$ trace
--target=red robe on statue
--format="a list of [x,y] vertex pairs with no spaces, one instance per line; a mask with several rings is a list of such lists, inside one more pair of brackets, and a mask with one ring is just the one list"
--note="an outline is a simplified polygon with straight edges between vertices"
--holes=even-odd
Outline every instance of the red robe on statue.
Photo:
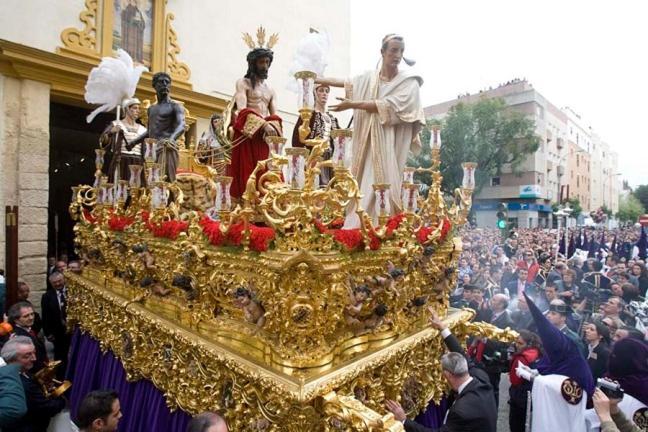
[[247,181],[258,161],[269,158],[269,148],[264,139],[264,127],[266,123],[271,125],[276,131],[278,135],[282,136],[282,121],[280,117],[276,115],[272,115],[264,118],[255,111],[247,108],[240,111],[233,122],[234,136],[234,142],[242,141],[232,149],[231,158],[231,162],[227,169],[227,175],[233,178],[230,191],[230,195],[236,199],[240,199],[245,190]]

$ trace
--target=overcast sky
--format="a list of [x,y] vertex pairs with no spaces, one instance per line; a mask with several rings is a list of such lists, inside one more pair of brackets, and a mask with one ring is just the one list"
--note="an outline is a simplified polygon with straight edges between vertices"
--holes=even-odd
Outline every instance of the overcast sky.
[[571,106],[619,155],[619,170],[632,186],[648,183],[648,46],[648,1],[514,0],[448,0],[444,1],[406,0],[350,0],[352,16],[352,70],[354,74],[375,67],[379,57],[380,41],[385,34],[394,32],[404,35],[406,42],[405,55],[418,61],[415,69],[426,80],[421,92],[425,106],[455,98],[460,93],[477,91],[516,78],[527,78],[540,93],[558,107]]

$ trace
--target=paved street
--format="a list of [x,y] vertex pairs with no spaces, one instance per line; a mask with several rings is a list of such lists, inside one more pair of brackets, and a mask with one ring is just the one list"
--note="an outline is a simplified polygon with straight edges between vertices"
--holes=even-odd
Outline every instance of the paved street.
[[498,416],[497,432],[509,432],[508,417],[509,413],[508,398],[508,391],[510,384],[508,374],[502,374],[500,385],[500,400]]

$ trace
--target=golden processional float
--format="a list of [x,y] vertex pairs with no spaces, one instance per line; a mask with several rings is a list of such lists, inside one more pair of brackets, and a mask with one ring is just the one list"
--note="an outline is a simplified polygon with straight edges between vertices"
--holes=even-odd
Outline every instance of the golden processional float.
[[[434,308],[460,338],[472,334],[511,340],[512,333],[484,324],[470,323],[473,311],[448,309],[448,296],[456,280],[455,267],[462,241],[452,233],[465,223],[471,203],[476,163],[464,163],[463,187],[454,191],[454,201],[446,205],[441,189],[439,128],[432,129],[431,169],[405,168],[402,191],[391,191],[388,184],[374,185],[379,219],[377,226],[360,206],[359,186],[345,162],[353,139],[351,129],[333,131],[335,150],[331,160],[321,159],[329,142],[316,139],[306,141],[308,148],[284,148],[285,138],[269,137],[270,158],[259,162],[249,179],[241,202],[233,208],[229,192],[230,179],[199,163],[192,145],[181,145],[181,167],[176,182],[168,183],[159,177],[160,167],[154,161],[154,142],[148,141],[144,166],[131,166],[131,180],[110,184],[102,174],[103,150],[97,150],[95,185],[74,187],[70,212],[75,221],[76,245],[79,255],[89,263],[81,275],[69,274],[68,320],[119,357],[130,380],[148,379],[165,395],[168,406],[193,414],[214,409],[225,413],[231,430],[304,431],[400,431],[404,426],[382,407],[385,399],[397,399],[411,416],[424,409],[430,400],[439,401],[448,388],[441,374],[440,358],[445,349],[438,331],[427,326],[428,308]],[[413,174],[424,171],[431,173],[433,181],[426,198],[421,196]],[[358,229],[343,229],[346,208],[355,205],[362,226]],[[390,216],[389,193],[402,193],[404,212]],[[326,187],[319,187],[318,174],[322,167],[334,168],[334,176]],[[306,129],[314,106],[303,105],[300,111]],[[301,74],[302,88],[313,90],[313,74]],[[210,208],[200,208],[194,194],[209,196]],[[142,169],[146,175],[146,186],[140,183]]]

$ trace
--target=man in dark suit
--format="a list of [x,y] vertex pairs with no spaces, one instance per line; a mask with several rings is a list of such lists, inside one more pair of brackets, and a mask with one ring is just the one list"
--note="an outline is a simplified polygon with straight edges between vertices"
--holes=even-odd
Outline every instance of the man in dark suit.
[[[508,371],[507,351],[508,345],[498,341],[489,340],[485,341],[485,347],[483,353],[483,360],[484,368],[488,375],[492,386],[497,408],[499,405],[499,386],[501,374]],[[512,319],[508,310],[508,298],[503,294],[497,294],[490,300],[492,313],[490,321],[491,324],[501,329],[509,328],[513,328],[514,324]]]
[[534,285],[528,282],[528,270],[524,268],[519,268],[516,272],[517,278],[509,282],[507,286],[511,298],[517,297],[522,295],[522,292],[527,292],[527,294],[534,296],[535,290]]
[[457,339],[434,312],[430,319],[431,325],[440,331],[446,345],[451,352],[444,354],[441,360],[443,375],[447,380],[456,396],[447,414],[446,420],[440,429],[434,429],[428,428],[406,418],[404,411],[398,402],[386,400],[386,408],[393,413],[395,418],[404,423],[406,432],[449,432],[454,431],[471,432],[496,432],[497,412],[493,395],[493,390],[486,373],[481,369],[468,364],[461,346]]
[[61,360],[63,363],[58,371],[64,371],[66,366],[70,340],[66,327],[67,290],[65,286],[65,279],[62,273],[54,272],[49,278],[52,285],[53,289],[44,293],[41,300],[43,327],[44,332],[47,337],[54,345],[54,356],[56,360]]
[[27,414],[8,430],[19,432],[46,432],[51,418],[60,412],[65,406],[65,400],[61,397],[47,399],[43,391],[41,385],[36,382],[30,372],[33,366],[36,357],[35,352],[35,348],[29,337],[21,336],[15,336],[4,345],[0,354],[8,364],[20,364],[20,376],[25,394],[27,405]]
[[31,372],[35,373],[42,369],[48,361],[47,353],[44,340],[42,339],[42,335],[37,334],[33,327],[35,319],[35,313],[32,304],[26,301],[22,301],[15,304],[9,309],[8,314],[9,323],[13,326],[13,336],[24,336],[30,338],[35,348],[36,357]]

